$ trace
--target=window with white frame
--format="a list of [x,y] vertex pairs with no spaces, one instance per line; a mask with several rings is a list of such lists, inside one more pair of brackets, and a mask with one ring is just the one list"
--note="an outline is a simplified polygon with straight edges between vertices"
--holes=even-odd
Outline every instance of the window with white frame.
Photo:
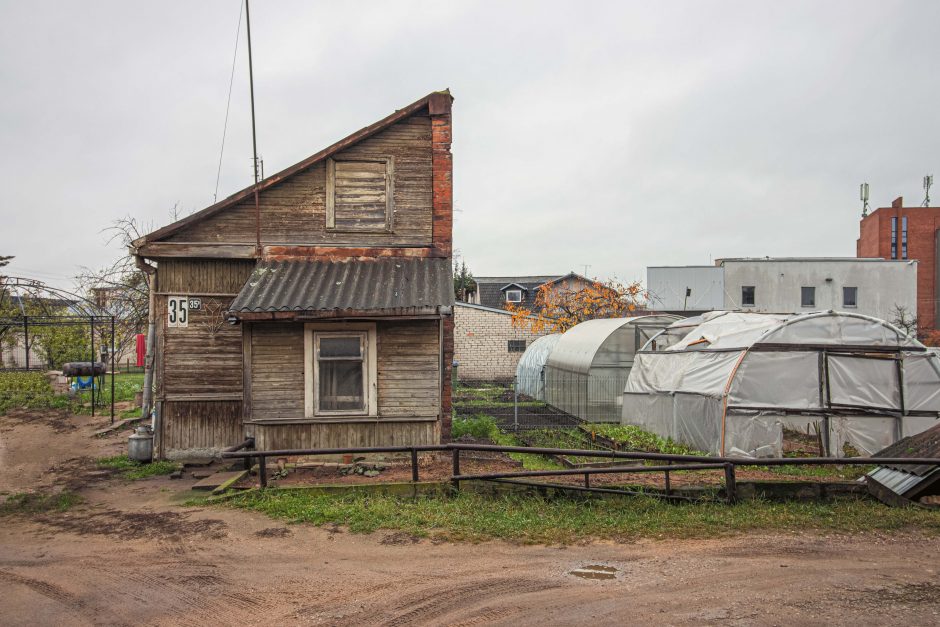
[[375,324],[323,325],[307,324],[305,334],[305,414],[309,417],[354,416],[373,416],[377,415],[376,383]]
[[506,301],[513,303],[520,303],[522,300],[522,290],[518,289],[513,289],[505,291],[506,297]]

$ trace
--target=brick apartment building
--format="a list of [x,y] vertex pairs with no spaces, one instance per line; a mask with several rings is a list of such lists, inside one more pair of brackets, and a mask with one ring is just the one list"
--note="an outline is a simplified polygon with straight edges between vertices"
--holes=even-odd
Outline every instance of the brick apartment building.
[[936,288],[940,255],[940,207],[903,207],[903,197],[897,197],[890,207],[879,208],[861,219],[860,236],[857,241],[857,257],[876,257],[895,260],[917,260],[917,316],[920,328],[940,329],[940,309],[937,305]]
[[527,329],[514,327],[511,322],[512,314],[505,310],[457,301],[454,310],[454,359],[457,363],[457,375],[460,381],[510,381],[514,378],[519,360],[531,342],[550,331],[533,333]]

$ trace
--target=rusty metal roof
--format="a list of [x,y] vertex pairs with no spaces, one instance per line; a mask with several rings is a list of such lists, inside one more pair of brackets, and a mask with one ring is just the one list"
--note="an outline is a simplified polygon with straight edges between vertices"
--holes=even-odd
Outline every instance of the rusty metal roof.
[[[344,315],[380,314],[391,315],[423,315],[449,313],[454,301],[450,259],[424,258],[378,258],[363,260],[268,261],[260,262],[230,307],[229,313],[236,318],[247,319],[262,317],[336,317]],[[262,314],[295,314],[267,316]]]

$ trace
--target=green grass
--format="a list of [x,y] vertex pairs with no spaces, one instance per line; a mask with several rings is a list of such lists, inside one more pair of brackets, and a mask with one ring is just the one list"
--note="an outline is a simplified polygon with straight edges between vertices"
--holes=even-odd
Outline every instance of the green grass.
[[[545,456],[536,454],[526,453],[507,453],[512,460],[522,462],[524,470],[548,470],[565,468],[563,465]],[[505,446],[525,446],[515,435],[501,432],[498,432],[494,439],[494,443]]]
[[180,468],[179,463],[168,461],[157,461],[147,464],[141,463],[130,459],[126,454],[112,457],[100,458],[96,461],[97,468],[121,471],[119,475],[126,479],[134,480],[163,475],[168,475]]
[[693,448],[677,443],[670,438],[664,438],[633,425],[603,424],[593,424],[588,427],[592,432],[610,439],[617,443],[622,449],[638,451],[682,455],[692,455],[701,456],[706,454]]
[[[114,398],[115,402],[133,401],[137,392],[142,389],[144,376],[142,373],[119,373],[114,376]],[[111,405],[111,376],[106,374],[102,387],[96,391],[96,399],[100,404]],[[83,390],[76,396],[81,403],[73,409],[74,413],[85,414],[90,413],[91,394],[90,390]]]
[[452,438],[457,439],[465,435],[469,435],[477,439],[487,439],[493,441],[498,436],[499,430],[496,420],[491,416],[484,414],[477,414],[470,417],[454,417],[452,423]]
[[18,493],[8,496],[4,502],[0,504],[0,516],[18,514],[31,514],[44,513],[52,511],[65,511],[82,501],[79,495],[66,491],[55,494],[38,492],[32,493]]
[[643,538],[702,538],[756,531],[865,533],[916,529],[932,535],[940,534],[940,511],[890,508],[871,500],[839,500],[825,503],[749,501],[733,506],[718,503],[670,504],[648,497],[593,499],[546,499],[522,495],[492,497],[465,491],[456,496],[410,499],[381,495],[318,495],[299,490],[269,490],[236,494],[221,505],[262,512],[274,518],[296,523],[339,524],[356,533],[369,533],[381,529],[400,530],[419,536],[428,536],[457,541],[480,541],[498,539],[524,543],[571,543],[595,538],[628,541]]
[[42,372],[0,372],[0,416],[14,409],[40,409],[69,407],[68,397],[55,395],[49,379]]

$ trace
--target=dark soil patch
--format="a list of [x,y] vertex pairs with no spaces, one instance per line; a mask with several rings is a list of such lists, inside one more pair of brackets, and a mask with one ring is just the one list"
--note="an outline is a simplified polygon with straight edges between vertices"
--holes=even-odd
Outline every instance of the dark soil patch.
[[405,532],[396,532],[385,535],[380,542],[382,545],[412,545],[420,542],[421,538],[412,534]]
[[72,415],[67,409],[20,409],[11,410],[2,416],[2,422],[14,425],[38,424],[48,426],[56,433],[67,433],[75,431],[78,427],[72,419]]
[[255,537],[266,538],[283,538],[291,536],[292,532],[287,527],[271,527],[254,532]]
[[78,511],[57,516],[44,515],[35,518],[38,522],[56,529],[81,535],[108,535],[174,541],[178,541],[183,538],[197,536],[210,539],[220,539],[226,536],[225,530],[227,526],[222,520],[210,519],[190,520],[189,516],[173,512],[125,512],[110,509],[102,511]]

